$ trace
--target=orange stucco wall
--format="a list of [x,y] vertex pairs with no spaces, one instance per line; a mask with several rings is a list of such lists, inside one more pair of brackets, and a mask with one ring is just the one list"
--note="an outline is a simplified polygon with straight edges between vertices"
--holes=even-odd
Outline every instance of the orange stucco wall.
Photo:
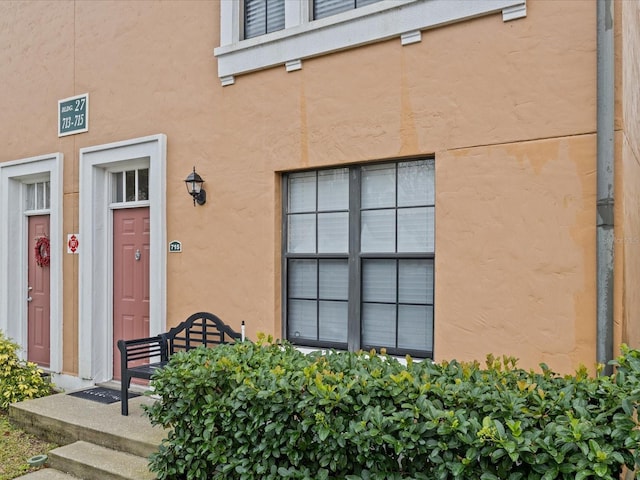
[[[591,0],[564,2],[527,0],[527,18],[505,23],[499,13],[425,32],[421,43],[402,47],[398,38],[301,62],[302,70],[289,73],[279,67],[236,77],[235,86],[220,87],[213,50],[219,43],[219,3],[215,1],[106,1],[0,2],[0,57],[0,80],[4,110],[0,116],[0,162],[52,152],[64,153],[64,233],[78,231],[78,152],[80,148],[159,133],[167,134],[167,238],[182,241],[184,253],[167,256],[167,322],[170,327],[197,310],[212,310],[234,326],[245,319],[250,337],[260,330],[280,337],[280,171],[433,154],[436,159],[436,358],[483,359],[486,353],[517,355],[523,366],[532,367],[543,361],[562,372],[595,361],[595,245],[596,11]],[[64,369],[71,374],[77,371],[78,280],[77,257],[64,254]],[[85,91],[90,93],[90,131],[58,139],[56,132],[56,101]],[[625,232],[637,226],[640,220],[631,206],[638,194],[638,130],[623,136],[621,150],[625,171],[637,177],[625,177]],[[194,164],[206,182],[208,204],[194,209],[182,182]],[[625,270],[634,280],[640,275],[633,246],[625,246]],[[625,289],[621,306],[636,307],[640,295]],[[625,71],[626,85],[639,79],[636,62]],[[636,2],[624,2],[626,19],[639,15]],[[637,58],[638,43],[631,43],[622,58]],[[640,331],[628,326],[624,338],[640,339]],[[626,111],[625,124],[638,120],[637,111]],[[632,313],[617,313],[618,324],[632,318]],[[625,37],[638,32],[627,22]]]
[[621,24],[619,40],[622,62],[620,78],[622,94],[625,100],[622,110],[623,127],[619,135],[619,142],[621,153],[621,167],[623,231],[616,238],[624,267],[621,283],[623,284],[622,301],[623,308],[620,317],[621,326],[619,340],[636,348],[640,347],[640,322],[638,322],[638,313],[640,309],[640,291],[637,287],[640,277],[640,93],[638,89],[640,82],[640,67],[637,60],[640,55],[640,4],[636,2],[621,2],[620,7]]
[[[264,186],[249,194],[256,195],[270,183],[272,171],[381,159],[436,152],[436,358],[482,358],[490,351],[520,356],[522,365],[533,366],[542,361],[564,371],[580,363],[592,365],[595,360],[595,282],[594,277],[595,219],[595,11],[586,4],[577,13],[568,2],[530,2],[527,19],[506,25],[498,15],[427,32],[420,44],[403,47],[395,40],[304,62],[302,71],[288,74],[281,68],[237,78],[235,86],[222,89],[221,117],[225,137],[239,140],[221,145],[220,158],[242,158],[247,167],[233,166],[230,178],[261,179]],[[274,245],[262,244],[263,257],[278,251],[278,230],[269,235],[279,211],[274,207],[262,221],[266,239],[274,238]],[[272,270],[257,272],[256,285],[275,285],[274,302],[279,298],[277,253]],[[245,199],[258,208],[250,215],[260,217],[266,205],[277,205],[272,199],[264,198],[264,205]],[[229,246],[245,243],[240,234],[229,240]],[[276,105],[263,99],[278,98]],[[565,18],[576,15],[568,26]],[[242,190],[234,193],[242,202]],[[495,145],[489,150],[476,145]]]
[[583,135],[528,142],[456,150],[441,156],[437,171],[436,286],[436,318],[447,320],[436,324],[437,358],[477,359],[483,352],[493,351],[515,356],[529,363],[543,361],[565,371],[580,363],[593,364],[595,337],[595,261],[595,190],[594,163],[595,135]]

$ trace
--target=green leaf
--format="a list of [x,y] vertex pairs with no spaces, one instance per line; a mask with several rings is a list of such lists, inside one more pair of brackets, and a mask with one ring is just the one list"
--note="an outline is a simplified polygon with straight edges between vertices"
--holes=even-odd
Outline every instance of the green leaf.
[[283,467],[279,467],[278,469],[278,473],[281,477],[285,478],[289,478],[291,476],[289,471],[288,469]]
[[514,453],[517,447],[516,443],[513,441],[507,441],[503,443],[503,448],[509,453]]
[[596,463],[593,468],[596,475],[601,478],[606,476],[608,472],[608,467],[606,464],[600,463]]
[[481,475],[480,480],[501,480],[497,476],[493,474],[488,472],[485,472]]
[[455,462],[451,467],[451,473],[456,477],[461,475],[465,468],[465,466],[461,463]]
[[330,430],[328,428],[324,428],[324,427],[319,429],[318,434],[320,441],[325,441],[329,435],[330,434]]
[[581,470],[578,472],[577,473],[575,477],[575,480],[582,480],[588,477],[594,473],[593,471],[586,469],[588,470]]
[[495,462],[499,459],[506,455],[506,451],[504,449],[500,448],[495,450],[491,453],[490,457],[493,462]]

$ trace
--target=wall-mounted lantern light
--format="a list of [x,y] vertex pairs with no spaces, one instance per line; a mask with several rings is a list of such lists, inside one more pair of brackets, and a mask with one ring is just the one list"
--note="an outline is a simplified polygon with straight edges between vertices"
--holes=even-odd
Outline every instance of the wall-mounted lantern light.
[[193,198],[194,206],[196,205],[196,200],[199,205],[206,204],[206,191],[202,189],[202,185],[204,181],[196,171],[194,166],[193,172],[191,172],[185,180],[186,185],[188,192]]

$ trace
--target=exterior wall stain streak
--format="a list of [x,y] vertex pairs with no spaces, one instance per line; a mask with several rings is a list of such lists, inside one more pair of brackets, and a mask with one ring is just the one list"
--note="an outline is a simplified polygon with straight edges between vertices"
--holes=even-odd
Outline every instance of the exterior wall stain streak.
[[415,120],[414,119],[414,111],[411,102],[411,95],[409,82],[407,61],[405,52],[409,47],[402,48],[401,61],[401,116],[400,135],[402,140],[402,144],[398,156],[414,155],[420,151],[419,146]]
[[[436,318],[440,318],[436,331],[439,359],[453,358],[476,359],[494,351],[522,358],[526,367],[534,367],[533,358],[566,371],[579,364],[594,365],[595,319],[594,272],[590,265],[595,254],[595,226],[585,222],[595,211],[594,147],[595,137],[590,135],[447,152],[439,157],[436,242],[438,250],[436,258],[437,288]],[[478,345],[478,331],[485,331],[486,345]]]

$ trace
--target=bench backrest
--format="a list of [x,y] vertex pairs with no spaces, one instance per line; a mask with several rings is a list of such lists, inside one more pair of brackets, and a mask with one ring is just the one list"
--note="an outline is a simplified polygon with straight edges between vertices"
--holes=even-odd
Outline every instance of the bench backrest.
[[241,339],[241,334],[236,332],[222,321],[218,316],[208,312],[200,312],[190,315],[186,320],[170,330],[164,335],[167,340],[169,355],[171,355],[177,351],[187,351],[198,347],[204,345],[209,347],[226,343],[232,343]]
[[121,353],[121,364],[128,368],[130,363],[137,364],[148,363],[149,359],[156,361],[165,361],[168,359],[167,352],[167,345],[166,338],[162,335],[143,339],[123,340],[118,340],[117,345]]

